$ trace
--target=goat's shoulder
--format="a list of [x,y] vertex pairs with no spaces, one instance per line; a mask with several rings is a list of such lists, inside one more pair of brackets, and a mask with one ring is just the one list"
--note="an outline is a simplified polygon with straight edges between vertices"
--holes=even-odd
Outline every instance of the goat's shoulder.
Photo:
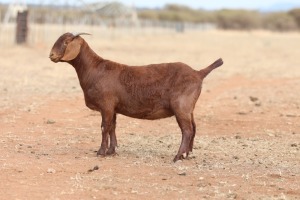
[[102,68],[107,71],[112,71],[116,70],[120,71],[124,69],[126,66],[126,65],[119,63],[109,60],[102,60],[101,63]]

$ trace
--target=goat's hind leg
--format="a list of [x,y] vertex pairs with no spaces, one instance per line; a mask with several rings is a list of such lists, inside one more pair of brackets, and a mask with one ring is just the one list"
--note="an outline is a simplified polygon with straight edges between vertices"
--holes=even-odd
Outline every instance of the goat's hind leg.
[[194,143],[194,140],[196,132],[196,122],[195,124],[193,113],[191,115],[192,129],[193,127],[193,133],[190,143],[189,148],[189,152],[192,152]]
[[176,119],[181,130],[182,134],[182,139],[180,147],[177,154],[173,160],[175,162],[179,160],[184,159],[184,155],[185,153],[187,158],[190,151],[190,144],[192,140],[193,136],[193,126],[191,116],[190,114],[185,114],[183,115],[176,115]]

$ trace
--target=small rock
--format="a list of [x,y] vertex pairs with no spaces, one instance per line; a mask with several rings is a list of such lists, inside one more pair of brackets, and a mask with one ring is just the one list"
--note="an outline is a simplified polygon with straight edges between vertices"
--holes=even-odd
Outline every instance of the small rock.
[[93,169],[89,169],[88,172],[92,172],[96,170],[99,170],[99,168],[97,164],[96,167],[95,165]]
[[47,173],[52,173],[52,174],[56,173],[56,170],[52,168],[48,168]]
[[257,97],[249,96],[250,100],[253,102],[259,101],[258,100],[258,98]]
[[270,137],[274,137],[275,135],[272,133],[267,133]]
[[260,102],[256,102],[258,103],[254,103],[256,104],[254,105],[258,107],[262,105],[261,104]]
[[286,114],[286,117],[298,117],[296,115],[292,114]]
[[291,146],[292,147],[297,147],[297,144],[296,143],[292,143]]
[[241,139],[241,136],[237,135],[236,134],[235,139]]
[[237,112],[237,114],[242,115],[247,115],[247,112],[239,111],[241,112]]
[[49,118],[46,122],[46,124],[54,124],[56,122],[54,120],[50,119]]
[[177,175],[183,176],[186,176],[188,174],[186,172],[182,172]]

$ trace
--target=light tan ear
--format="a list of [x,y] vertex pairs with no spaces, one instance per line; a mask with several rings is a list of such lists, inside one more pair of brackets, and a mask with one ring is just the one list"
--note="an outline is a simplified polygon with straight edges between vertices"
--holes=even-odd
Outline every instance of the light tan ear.
[[76,58],[80,51],[81,45],[78,39],[76,38],[74,39],[67,45],[64,55],[61,59],[61,60],[65,61],[69,61],[74,59],[75,58]]

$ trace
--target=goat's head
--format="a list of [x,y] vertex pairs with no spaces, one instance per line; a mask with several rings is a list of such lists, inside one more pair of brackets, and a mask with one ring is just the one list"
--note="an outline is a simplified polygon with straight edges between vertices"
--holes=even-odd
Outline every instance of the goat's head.
[[76,58],[80,51],[81,46],[83,42],[83,39],[80,37],[78,36],[83,35],[91,35],[87,33],[81,33],[75,34],[69,33],[65,33],[57,39],[51,50],[49,57],[53,62],[59,62],[70,61]]

